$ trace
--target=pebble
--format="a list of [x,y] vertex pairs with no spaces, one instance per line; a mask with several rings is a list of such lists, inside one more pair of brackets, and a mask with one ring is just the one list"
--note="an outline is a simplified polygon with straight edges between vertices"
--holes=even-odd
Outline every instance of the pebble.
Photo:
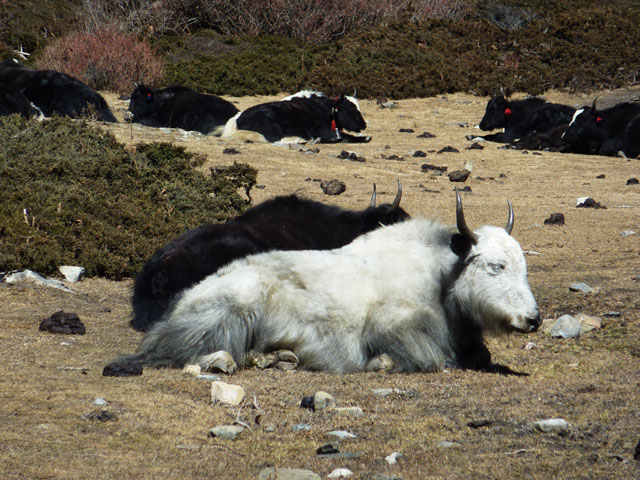
[[194,364],[186,364],[183,369],[183,373],[193,376],[197,376],[201,374],[201,369],[200,365]]
[[569,423],[565,420],[560,418],[551,418],[553,419],[540,420],[533,423],[533,426],[536,430],[547,433],[547,432],[566,433],[568,432],[570,427]]
[[315,473],[309,470],[286,468],[281,468],[269,467],[259,471],[258,480],[321,480],[321,477]]
[[344,468],[339,468],[334,470],[326,477],[329,478],[344,478],[349,477],[353,475],[353,472],[348,469]]
[[593,288],[586,284],[582,282],[577,282],[579,283],[574,283],[569,286],[569,290],[573,292],[591,293],[594,292],[594,288]]
[[323,391],[319,391],[314,394],[313,401],[313,407],[314,411],[320,411],[325,409],[329,407],[336,407],[336,401],[334,397],[328,393]]
[[225,426],[221,426],[215,427],[210,430],[209,435],[212,437],[227,439],[232,440],[236,439],[240,433],[244,430],[244,427],[235,425],[227,425]]
[[448,176],[450,182],[465,182],[469,176],[471,172],[467,169],[463,169],[463,170],[454,171],[449,173]]
[[331,409],[331,411],[339,416],[348,416],[358,418],[364,417],[363,410],[359,407],[336,407]]
[[311,426],[308,424],[297,424],[292,426],[292,429],[296,431],[309,431],[311,430]]
[[104,406],[108,405],[108,402],[103,398],[97,397],[99,398],[95,398],[92,403],[97,406]]
[[211,385],[211,403],[221,403],[229,405],[239,405],[244,398],[245,392],[241,386],[230,384],[220,381],[213,381]]
[[327,432],[327,435],[333,436],[338,438],[339,439],[343,440],[348,439],[353,439],[358,437],[354,434],[347,431],[341,430],[334,430],[332,431]]
[[59,270],[68,282],[72,282],[72,283],[80,281],[85,277],[86,272],[85,268],[77,266],[60,266]]
[[533,342],[529,342],[525,345],[524,349],[527,350],[533,350],[531,349],[537,348],[537,344]]
[[550,330],[550,336],[554,338],[575,338],[580,336],[582,329],[582,323],[581,321],[569,315],[564,315],[557,319],[557,320]]
[[602,319],[599,317],[592,316],[580,313],[574,317],[581,322],[581,334],[596,329],[602,329]]
[[630,230],[625,231],[621,232],[621,236],[629,236],[637,234],[635,233],[637,232]]
[[404,455],[398,452],[393,452],[392,454],[388,455],[385,459],[386,463],[390,465],[394,465],[397,464],[399,459],[403,457],[404,457]]
[[346,186],[344,182],[333,179],[334,180],[324,180],[319,184],[324,193],[328,195],[338,195],[342,193],[346,190]]
[[198,379],[210,381],[221,381],[221,377],[211,374],[200,374],[195,377],[197,379]]

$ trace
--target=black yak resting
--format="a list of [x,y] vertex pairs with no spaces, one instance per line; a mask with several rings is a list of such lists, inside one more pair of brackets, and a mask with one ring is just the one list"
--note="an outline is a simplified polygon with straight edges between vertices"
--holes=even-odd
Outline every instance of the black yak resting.
[[147,262],[135,280],[133,298],[133,317],[130,324],[137,330],[146,331],[162,317],[176,295],[236,259],[249,255],[272,250],[325,250],[337,248],[347,244],[360,235],[384,225],[390,225],[410,217],[400,206],[401,186],[398,182],[398,193],[393,203],[375,206],[375,190],[369,207],[361,211],[350,211],[291,195],[275,197],[248,210],[233,220],[223,224],[208,224],[190,230],[161,249]]

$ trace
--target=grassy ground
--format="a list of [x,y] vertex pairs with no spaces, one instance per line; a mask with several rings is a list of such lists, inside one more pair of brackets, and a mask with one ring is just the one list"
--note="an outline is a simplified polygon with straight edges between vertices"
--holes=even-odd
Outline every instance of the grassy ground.
[[[513,234],[525,249],[541,253],[527,256],[531,285],[545,319],[568,313],[600,314],[618,310],[619,318],[605,318],[604,327],[573,340],[550,339],[542,332],[488,339],[495,361],[529,375],[520,377],[461,371],[406,375],[381,373],[336,375],[302,372],[244,370],[224,380],[245,387],[248,396],[242,409],[209,404],[209,382],[188,377],[175,370],[145,370],[143,376],[129,379],[102,377],[102,368],[118,354],[132,352],[142,336],[128,327],[132,281],[112,282],[96,278],[74,285],[75,294],[31,285],[0,286],[0,438],[0,478],[74,479],[101,478],[255,478],[264,466],[308,468],[325,478],[336,467],[350,468],[355,478],[370,479],[379,474],[407,479],[539,479],[560,478],[631,479],[640,477],[640,468],[632,453],[640,438],[638,404],[640,385],[640,275],[638,235],[621,236],[626,229],[640,232],[640,187],[625,184],[628,178],[640,176],[639,160],[497,149],[497,144],[486,144],[484,150],[465,150],[489,98],[459,94],[399,101],[396,109],[382,109],[373,101],[360,102],[373,142],[363,145],[316,145],[318,153],[299,152],[298,147],[286,148],[121,125],[107,126],[122,142],[171,141],[208,157],[203,168],[247,161],[259,171],[255,202],[291,191],[343,207],[362,208],[368,203],[373,181],[377,183],[379,201],[391,201],[399,178],[403,186],[402,206],[414,215],[435,216],[445,223],[454,223],[454,185],[445,177],[421,172],[423,162],[447,167],[451,172],[472,161],[473,171],[466,183],[473,190],[462,198],[470,225],[505,223],[507,198],[513,202],[516,218]],[[83,337],[58,336],[38,331],[40,320],[61,309],[78,314],[88,329]],[[335,395],[339,406],[360,406],[365,417],[352,418],[300,409],[300,400],[320,389]],[[316,448],[335,441],[326,432],[336,429],[349,430],[358,438],[339,442],[339,451],[359,454],[353,459],[318,458]],[[238,418],[252,427],[232,442],[207,437],[213,426],[233,423]],[[572,426],[567,434],[533,432],[531,421],[562,417]],[[338,197],[325,197],[316,179],[344,180],[348,190]],[[572,104],[590,103],[591,97],[550,92],[547,98]],[[590,196],[608,207],[601,210],[575,208],[577,197]],[[569,284],[582,280],[600,291],[590,295],[569,292]],[[566,226],[544,226],[543,221],[556,211],[565,214]],[[363,164],[335,158],[343,150],[352,150],[367,160]],[[233,99],[242,108],[274,97],[246,97]],[[389,466],[384,458],[396,450],[404,455],[397,465]],[[402,390],[382,398],[371,392],[379,387]],[[108,96],[120,119],[126,105]],[[435,153],[447,145],[457,148],[461,153]],[[107,407],[92,405],[96,396],[108,400]],[[240,150],[239,156],[221,153],[228,146]],[[114,416],[110,419],[91,413],[103,410]],[[418,149],[427,153],[426,159],[411,156]],[[436,138],[415,138],[426,130]],[[310,430],[294,430],[297,424],[309,424]],[[442,447],[441,441],[455,442],[455,447]],[[400,133],[401,128],[413,129],[415,133]],[[536,348],[523,349],[531,341]],[[261,410],[254,409],[254,396]]]

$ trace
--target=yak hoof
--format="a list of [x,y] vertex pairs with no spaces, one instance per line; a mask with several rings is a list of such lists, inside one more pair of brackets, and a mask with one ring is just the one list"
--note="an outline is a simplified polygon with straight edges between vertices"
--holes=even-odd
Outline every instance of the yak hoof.
[[274,352],[264,353],[252,351],[248,355],[246,364],[254,366],[260,369],[275,368],[282,370],[293,370],[297,368],[299,360],[295,353],[289,350],[279,350]]
[[389,355],[385,353],[371,359],[368,363],[366,367],[366,371],[373,372],[389,372],[395,368],[395,364],[393,360]]
[[202,356],[198,358],[197,363],[203,370],[213,372],[219,372],[231,374],[237,370],[237,366],[231,355],[225,351],[218,351],[211,354]]

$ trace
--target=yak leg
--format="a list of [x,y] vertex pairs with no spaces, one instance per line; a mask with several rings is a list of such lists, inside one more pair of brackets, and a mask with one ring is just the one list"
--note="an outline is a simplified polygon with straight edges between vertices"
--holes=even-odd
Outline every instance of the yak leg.
[[384,353],[373,358],[368,362],[365,369],[369,372],[387,372],[391,371],[395,368],[395,364],[392,358],[388,354]]
[[221,350],[216,352],[198,357],[196,362],[203,370],[210,371],[219,371],[225,373],[232,374],[237,370],[237,366],[231,355],[227,351]]

